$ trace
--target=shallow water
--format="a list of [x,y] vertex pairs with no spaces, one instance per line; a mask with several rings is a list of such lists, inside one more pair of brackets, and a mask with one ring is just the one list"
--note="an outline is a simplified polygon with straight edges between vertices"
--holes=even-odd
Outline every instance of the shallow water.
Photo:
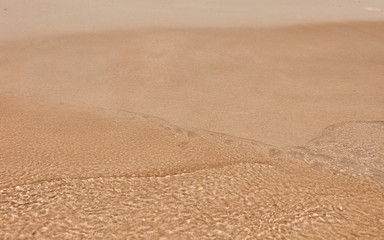
[[384,234],[384,122],[383,69],[383,46],[382,23],[341,23],[266,29],[147,29],[74,35],[1,44],[0,74],[0,239],[301,239],[380,239]]
[[[2,221],[0,236],[7,239],[78,238],[183,239],[232,239],[236,235],[238,239],[253,238],[311,238],[315,236],[325,238],[377,238],[383,235],[384,217],[382,166],[384,131],[384,122],[349,122],[328,127],[320,137],[309,142],[306,147],[280,148],[254,141],[202,130],[180,128],[154,116],[125,112],[89,108],[85,110],[63,104],[47,103],[7,96],[1,98],[1,130],[7,136],[1,140],[1,188],[0,197]],[[354,149],[359,149],[359,157]],[[346,158],[349,164],[343,164]]]

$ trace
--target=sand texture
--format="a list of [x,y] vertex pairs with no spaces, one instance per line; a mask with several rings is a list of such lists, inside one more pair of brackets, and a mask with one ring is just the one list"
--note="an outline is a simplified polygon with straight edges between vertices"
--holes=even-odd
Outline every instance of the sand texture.
[[179,126],[198,128],[261,141],[276,145],[304,145],[307,141],[320,135],[325,126],[346,121],[384,120],[384,86],[383,82],[384,70],[384,22],[373,23],[341,23],[259,29],[242,28],[168,29],[145,29],[74,35],[13,42],[0,47],[1,53],[0,83],[3,91],[78,105],[100,107],[107,109],[120,109],[153,115],[167,120]]
[[384,144],[384,122],[350,122],[327,127],[321,136],[311,141],[304,147],[280,148],[254,141],[202,130],[180,128],[156,117],[128,112],[73,107],[62,104],[37,103],[30,99],[8,97],[1,97],[1,131],[6,136],[1,142],[0,213],[2,217],[0,237],[7,239],[53,238],[58,239],[123,239],[262,239],[269,238],[378,239],[383,236],[384,212],[383,190],[384,186],[383,148]]
[[[39,30],[12,31],[9,23],[22,24],[14,14],[0,26],[6,28],[7,36],[0,37],[0,239],[308,239],[384,239],[384,23],[377,14],[365,19],[377,21],[300,22],[301,17],[309,18],[312,6],[305,15],[284,14],[280,5],[276,5],[282,17],[275,21],[271,12],[261,16],[269,23],[256,27],[256,17],[240,5],[225,1],[221,8],[213,1],[207,5],[198,0],[190,5],[181,0],[178,8],[194,9],[190,14],[174,16],[181,24],[168,24],[172,20],[166,8],[158,7],[159,24],[144,21],[146,26],[135,27],[118,24],[111,18],[99,29],[91,29],[88,17],[62,21],[63,28],[55,31],[45,22]],[[344,15],[338,20],[354,20],[382,12],[377,0],[354,8],[365,13]],[[334,19],[334,5],[324,8],[315,19]],[[19,0],[2,9],[0,20],[26,2]],[[58,7],[39,0],[25,19],[44,19],[33,15],[41,6]],[[214,10],[209,22],[198,9],[212,5]],[[45,18],[59,18],[70,5],[59,0],[63,9]],[[149,1],[133,3],[134,9],[145,9]],[[232,19],[235,26],[225,26],[220,16]],[[117,10],[108,6],[104,18]],[[284,19],[291,22],[289,26],[276,25]],[[141,18],[148,18],[152,11],[146,11]],[[203,17],[200,23],[193,20],[198,16]]]

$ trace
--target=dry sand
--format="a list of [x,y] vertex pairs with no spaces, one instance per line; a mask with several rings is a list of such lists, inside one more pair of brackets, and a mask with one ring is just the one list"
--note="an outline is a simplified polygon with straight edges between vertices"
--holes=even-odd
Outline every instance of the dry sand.
[[[38,0],[33,4],[19,1],[1,1],[0,28],[6,29],[0,39],[0,239],[311,239],[382,239],[384,235],[384,30],[383,4],[378,1],[295,1],[291,4],[244,1],[196,1],[192,3],[168,1],[161,5],[153,1],[132,2],[116,1],[109,5],[103,1],[87,2]],[[299,14],[294,6],[299,6],[304,13]],[[210,9],[210,15],[200,9]]]

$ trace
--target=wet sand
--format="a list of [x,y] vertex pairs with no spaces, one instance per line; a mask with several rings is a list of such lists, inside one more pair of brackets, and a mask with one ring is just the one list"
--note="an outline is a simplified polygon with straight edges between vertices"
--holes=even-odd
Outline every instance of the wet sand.
[[[48,28],[17,33],[9,31],[0,43],[0,239],[313,239],[381,239],[384,235],[384,66],[384,23],[380,21],[345,21],[314,23],[283,14],[281,18],[290,19],[289,26],[270,21],[262,26],[249,26],[253,15],[237,18],[235,26],[223,26],[214,13],[206,25],[194,22],[192,13],[189,20],[195,26],[178,26],[170,24],[161,16],[159,26],[122,27],[108,19],[115,28],[106,25],[94,31],[83,31],[82,27],[90,25],[84,20],[78,25],[54,31]],[[361,6],[364,11],[379,13],[381,8],[373,4]],[[366,15],[350,14],[339,20],[355,20]],[[230,18],[232,6],[218,11]],[[190,9],[200,9],[199,1]],[[265,18],[274,20],[273,15],[265,14]],[[320,14],[323,19],[333,19],[327,15]]]
[[106,109],[119,109],[153,115],[167,120],[181,127],[204,129],[281,146],[299,146],[318,136],[326,126],[341,122],[383,120],[384,112],[384,86],[382,79],[384,72],[383,22],[363,23],[336,23],[269,28],[174,28],[170,29],[152,28],[71,35],[12,42],[1,46],[3,66],[0,70],[0,81],[3,91],[77,105],[99,107]]

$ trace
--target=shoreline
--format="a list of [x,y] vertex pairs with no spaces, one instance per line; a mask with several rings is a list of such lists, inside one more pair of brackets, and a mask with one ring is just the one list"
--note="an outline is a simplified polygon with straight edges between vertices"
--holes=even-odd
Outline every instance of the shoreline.
[[[379,30],[384,26],[384,22],[365,23],[322,24],[260,29],[246,28],[141,29],[83,34],[15,42],[9,45],[0,45],[4,54],[0,60],[7,64],[7,68],[0,69],[1,83],[4,90],[44,98],[54,98],[74,104],[80,103],[107,108],[116,108],[151,114],[166,119],[179,126],[211,130],[245,138],[263,141],[275,145],[302,145],[308,139],[318,136],[324,127],[337,122],[380,120],[384,118],[384,113],[379,106],[384,100],[381,94],[384,88],[379,78],[382,74],[381,57],[384,51],[380,44],[384,36]],[[329,112],[324,115],[318,109]],[[99,84],[96,88],[93,81]]]

